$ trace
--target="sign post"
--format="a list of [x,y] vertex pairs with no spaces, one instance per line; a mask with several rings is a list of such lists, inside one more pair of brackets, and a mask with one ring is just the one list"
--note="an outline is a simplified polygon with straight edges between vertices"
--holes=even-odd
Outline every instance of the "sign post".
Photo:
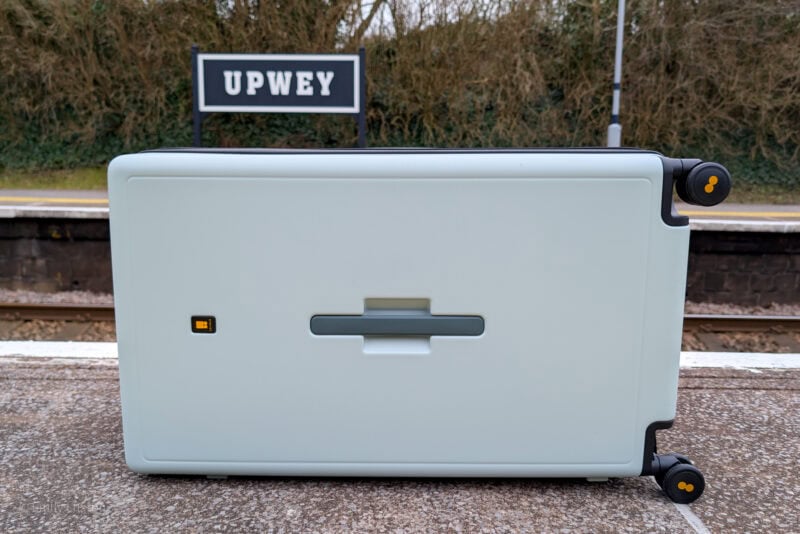
[[202,146],[201,134],[202,132],[202,122],[204,118],[203,114],[200,112],[198,102],[199,104],[198,63],[197,55],[198,57],[199,48],[196,44],[191,47],[192,75],[193,105],[193,146],[198,147]]
[[358,53],[360,67],[359,78],[359,103],[360,101],[359,111],[357,116],[358,126],[358,144],[359,148],[366,148],[366,113],[365,109],[366,105],[366,71],[365,67],[366,63],[366,56],[365,49],[363,46],[359,48],[359,55]]
[[352,114],[357,119],[359,148],[366,148],[365,84],[365,51],[363,46],[356,55],[322,54],[317,55],[299,54],[289,55],[267,54],[201,54],[197,46],[192,46],[194,146],[201,146],[202,121],[207,113],[226,112],[297,113],[327,113]]
[[609,147],[621,147],[621,139],[622,127],[619,121],[619,116],[621,85],[621,77],[623,46],[624,21],[625,17],[625,0],[618,0],[617,28],[613,90],[612,103],[612,111],[611,122],[608,128],[607,139]]

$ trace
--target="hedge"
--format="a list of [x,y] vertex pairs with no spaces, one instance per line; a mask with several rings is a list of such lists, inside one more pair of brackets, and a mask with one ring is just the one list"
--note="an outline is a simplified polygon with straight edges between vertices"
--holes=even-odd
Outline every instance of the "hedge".
[[[367,49],[369,145],[374,146],[440,146],[453,147],[584,146],[604,144],[610,109],[617,0],[550,0],[508,1],[474,0],[376,0],[372,4],[349,0],[236,1],[146,0],[6,0],[0,4],[0,166],[11,168],[58,168],[102,164],[120,152],[191,144],[191,44],[216,52],[355,52],[362,43]],[[800,4],[795,0],[629,0],[626,24],[622,109],[623,143],[659,150],[675,155],[718,158],[752,181],[800,186]],[[210,116],[204,127],[204,143],[210,146],[346,147],[356,144],[354,120],[347,116],[219,114]]]

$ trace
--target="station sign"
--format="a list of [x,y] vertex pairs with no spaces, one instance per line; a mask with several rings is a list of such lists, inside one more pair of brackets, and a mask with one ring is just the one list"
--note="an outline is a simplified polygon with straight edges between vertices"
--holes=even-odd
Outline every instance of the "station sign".
[[210,113],[321,113],[352,115],[356,120],[358,131],[358,147],[366,148],[366,115],[364,106],[366,86],[365,61],[365,50],[362,46],[357,54],[267,54],[201,53],[197,45],[192,47],[193,146],[201,147],[203,119]]
[[268,112],[291,113],[335,113],[358,114],[361,106],[359,90],[360,55],[310,55],[304,54],[288,55],[266,54],[217,54],[199,53],[197,57],[199,111],[204,112]]

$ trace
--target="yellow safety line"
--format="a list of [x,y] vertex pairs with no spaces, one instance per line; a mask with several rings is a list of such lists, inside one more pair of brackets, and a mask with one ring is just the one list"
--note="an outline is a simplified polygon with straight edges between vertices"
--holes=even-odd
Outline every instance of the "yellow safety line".
[[[776,212],[754,212],[719,211],[679,210],[679,214],[687,216],[711,216],[734,217],[757,218],[800,218],[800,212],[792,212],[788,211],[782,212],[774,211]],[[0,196],[0,202],[5,202],[28,203],[34,202],[60,204],[84,204],[107,205],[109,200],[102,198],[74,198],[52,197],[28,197]]]
[[734,217],[757,218],[773,217],[776,218],[800,218],[800,212],[748,212],[726,211],[688,211],[679,210],[679,214],[687,216],[715,216]]
[[69,204],[100,204],[107,205],[109,200],[101,198],[92,199],[86,198],[69,198],[47,197],[6,197],[0,196],[0,202],[11,202],[24,203],[37,202],[46,203]]

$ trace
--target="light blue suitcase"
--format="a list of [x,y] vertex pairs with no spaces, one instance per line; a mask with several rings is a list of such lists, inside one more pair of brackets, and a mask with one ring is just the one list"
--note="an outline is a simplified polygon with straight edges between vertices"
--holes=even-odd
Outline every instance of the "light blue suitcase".
[[535,477],[621,477],[654,474],[673,500],[690,503],[702,493],[703,477],[682,455],[656,455],[655,430],[669,427],[675,416],[689,233],[688,221],[672,208],[673,182],[687,201],[708,205],[724,200],[731,178],[722,166],[637,150],[411,150],[325,151],[184,149],[147,152],[117,157],[109,167],[112,251],[126,460],[137,472],[224,475]]

